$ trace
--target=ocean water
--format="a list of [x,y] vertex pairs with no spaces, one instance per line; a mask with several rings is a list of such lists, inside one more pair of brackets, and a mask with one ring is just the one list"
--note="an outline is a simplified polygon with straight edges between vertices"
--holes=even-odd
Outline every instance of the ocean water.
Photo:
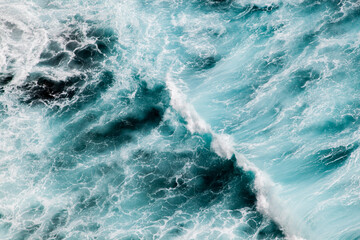
[[0,0],[0,239],[127,239],[316,239],[360,239],[360,167],[359,162],[360,80],[360,2],[353,0],[302,1],[288,0],[128,0]]

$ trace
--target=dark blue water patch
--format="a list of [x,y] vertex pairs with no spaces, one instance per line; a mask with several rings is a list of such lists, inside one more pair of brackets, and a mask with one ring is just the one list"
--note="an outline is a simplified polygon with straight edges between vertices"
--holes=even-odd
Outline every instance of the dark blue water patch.
[[52,57],[52,56],[46,60],[40,61],[38,65],[43,66],[49,66],[54,67],[58,66],[62,63],[67,63],[70,58],[70,54],[66,52],[61,52],[59,53]]
[[319,72],[312,69],[300,69],[291,73],[287,88],[292,94],[296,94],[300,93],[304,91],[308,85],[315,81],[319,80],[321,76]]
[[[4,86],[5,86],[11,82],[13,80],[14,76],[13,74],[7,73],[3,74],[5,73],[0,73],[0,94],[4,92]],[[1,109],[0,111],[1,113]]]
[[60,43],[54,40],[51,40],[48,45],[46,49],[40,54],[40,58],[43,62],[44,59],[48,59],[53,57],[57,54],[62,51],[62,47],[61,47]]
[[256,212],[251,212],[248,217],[247,224],[247,226],[240,230],[245,232],[249,236],[254,236],[261,226],[263,219],[263,217],[259,214]]
[[[115,44],[118,38],[117,34],[113,29],[102,23],[98,21],[86,20],[81,14],[77,14],[69,17],[67,19],[59,21],[68,27],[68,29],[60,34],[60,37],[64,39],[67,42],[71,41],[82,42],[86,38],[90,38],[93,40],[103,40],[107,42]],[[79,26],[86,26],[85,32],[84,30],[79,28]]]
[[[215,67],[218,62],[223,58],[220,54],[211,55],[207,55],[195,54],[186,53],[187,49],[182,46],[178,46],[176,50],[179,54],[179,60],[185,63],[186,67],[187,67],[183,73],[182,74],[186,75],[190,75],[198,72],[203,71],[209,70]],[[212,37],[214,41],[217,41],[216,37]]]
[[[64,79],[56,79],[45,74],[37,73],[31,73],[27,78],[24,85],[19,88],[25,91],[25,95],[22,101],[28,104],[49,103],[53,101],[66,100],[72,99],[75,95],[79,95],[79,100],[75,105],[67,106],[65,110],[80,108],[85,104],[94,100],[111,85],[112,85],[115,79],[112,72],[103,69],[102,64],[110,55],[119,54],[116,50],[117,36],[113,30],[109,28],[92,27],[85,33],[79,30],[75,23],[72,30],[61,34],[62,41],[51,40],[47,48],[40,56],[41,60],[38,65],[47,69],[49,73],[54,68],[60,68],[67,72],[69,69],[75,69],[84,72]],[[96,42],[93,44],[84,44],[85,41],[90,39]],[[85,88],[81,87],[87,82],[91,82],[90,84],[86,84]],[[65,43],[65,48],[61,45]],[[97,77],[99,81],[94,81]]]
[[254,36],[256,36],[256,40],[254,43],[255,46],[262,46],[266,44],[268,44],[267,43],[271,37],[273,37],[278,30],[284,27],[284,25],[283,24],[271,25],[273,24],[264,23],[264,24],[260,26],[255,30],[249,30],[255,33]]
[[278,6],[280,5],[272,4],[264,6],[260,6],[256,4],[248,4],[247,6],[239,5],[236,1],[230,0],[201,0],[202,4],[218,9],[223,9],[250,13],[261,12],[272,12],[280,7]]
[[22,100],[25,103],[29,104],[48,103],[54,100],[67,99],[71,99],[76,93],[79,89],[80,86],[84,84],[86,77],[85,75],[74,76],[72,77],[68,77],[64,80],[58,80],[46,75],[39,73],[33,73],[28,76],[25,84],[19,88],[24,91],[26,95]]
[[222,58],[219,56],[213,56],[203,57],[197,56],[199,57],[196,57],[192,60],[187,63],[193,68],[197,70],[207,70],[212,68],[215,67],[216,63]]
[[345,113],[341,115],[330,119],[320,121],[307,128],[303,130],[305,134],[306,133],[312,133],[324,135],[333,135],[338,134],[342,132],[347,129],[353,129],[353,128],[358,126],[359,124],[359,116],[357,115],[347,114]]
[[257,239],[285,239],[285,237],[284,233],[280,230],[280,226],[274,222],[271,221],[270,223],[264,225],[264,227],[260,228],[260,230],[257,235]]
[[319,30],[313,31],[315,30],[310,30],[302,35],[302,36],[296,39],[293,44],[289,50],[289,54],[294,57],[299,55],[304,52],[305,49],[309,48],[314,49],[319,43],[319,37],[321,33],[321,31]]
[[136,116],[128,116],[123,118],[117,119],[99,127],[94,128],[80,138],[75,146],[75,151],[85,151],[84,147],[96,149],[96,151],[102,151],[110,149],[117,146],[122,145],[131,141],[134,139],[134,134],[140,132],[147,132],[153,128],[159,125],[162,119],[164,113],[162,109],[154,107],[142,113],[139,112]]
[[[165,201],[173,207],[168,207],[173,209],[185,204],[188,211],[197,211],[219,202],[223,195],[223,190],[228,188],[228,184],[236,174],[234,171],[233,161],[229,161],[221,162],[218,156],[203,150],[196,153],[189,152],[178,155],[169,153],[155,154],[142,153],[142,157],[146,157],[140,161],[148,161],[147,165],[142,165],[139,171],[141,176],[146,176],[141,184],[152,198],[164,198],[166,194],[166,190],[159,195],[159,189],[167,189],[177,196]],[[243,184],[239,188],[245,187],[244,195],[238,196],[241,198],[236,202],[252,206],[256,200],[253,193],[250,189],[248,179],[245,178]],[[186,162],[191,164],[189,171],[178,175],[178,173],[184,166]],[[213,160],[211,164],[206,164],[204,160],[209,161]],[[198,167],[197,163],[203,164]],[[171,160],[165,162],[164,159]],[[150,167],[151,163],[155,167]]]
[[110,120],[107,124],[93,128],[84,134],[80,134],[78,138],[77,136],[74,150],[77,152],[88,150],[100,152],[128,143],[134,139],[135,135],[140,134],[146,134],[152,129],[158,126],[162,121],[164,113],[169,104],[169,96],[163,85],[157,85],[150,89],[148,88],[146,83],[142,82],[136,92],[133,102],[129,102],[129,107],[133,105],[133,108],[130,108],[126,115],[119,116],[117,119]]
[[[19,88],[24,92],[24,95],[19,98],[24,103],[32,105],[46,105],[51,109],[53,113],[57,113],[61,115],[68,116],[78,111],[83,108],[88,104],[93,102],[100,97],[102,93],[112,86],[115,81],[115,77],[112,72],[104,70],[104,71],[93,76],[91,73],[75,75],[70,77],[67,77],[63,80],[59,80],[41,73],[34,73],[29,75],[25,84]],[[77,101],[73,102],[69,101],[75,96],[77,96]],[[62,105],[61,102],[66,102],[66,105]]]
[[[199,149],[195,152],[181,153],[177,154],[173,153],[151,153],[142,151],[137,153],[134,158],[143,163],[136,170],[140,173],[136,177],[138,185],[147,192],[150,197],[149,201],[160,201],[162,208],[152,215],[154,221],[170,216],[178,209],[190,214],[209,208],[213,205],[223,203],[226,209],[232,211],[236,211],[245,207],[255,209],[256,201],[256,196],[252,184],[254,180],[254,175],[248,172],[245,172],[236,166],[234,157],[230,160],[223,159],[206,149]],[[269,226],[262,229],[259,239],[268,239],[274,236],[279,237],[285,237],[276,224],[271,222]],[[256,219],[254,225],[250,225],[248,231],[254,234],[265,220],[259,213],[255,213]],[[190,165],[189,170],[183,173],[184,164]],[[177,228],[174,233],[181,235],[181,228]]]
[[12,81],[14,77],[14,75],[10,73],[0,73],[0,87],[6,85]]
[[[152,154],[147,152],[139,152],[135,158],[143,162],[148,162],[148,164],[140,165],[138,182],[143,189],[150,194],[150,198],[161,203],[162,208],[152,215],[154,221],[170,216],[178,209],[182,209],[186,213],[192,214],[220,203],[224,203],[226,209],[232,211],[236,211],[245,207],[254,208],[256,203],[256,196],[252,187],[254,176],[241,170],[234,165],[235,158],[228,160],[223,159],[205,149],[202,149],[195,152],[177,154],[171,153]],[[279,237],[285,237],[274,222],[270,227],[265,227],[261,232],[259,239],[268,239],[274,236]],[[254,224],[250,224],[248,230],[242,228],[242,231],[248,231],[254,234],[259,228],[264,220],[260,213],[255,213],[254,217],[255,219]],[[179,174],[183,168],[185,163],[191,165],[189,171]],[[182,231],[181,228],[175,228],[173,232],[181,236]],[[170,192],[172,197],[167,197]]]
[[272,53],[262,58],[259,63],[257,70],[260,71],[260,76],[262,72],[267,73],[267,72],[276,73],[283,69],[286,63],[287,55],[286,51],[277,51],[279,52]]
[[81,46],[79,42],[75,41],[70,41],[66,44],[65,48],[67,48],[65,49],[71,52],[73,52],[73,51]]
[[[91,81],[91,83],[86,85],[80,92],[79,90],[79,99],[72,107],[76,109],[79,109],[88,103],[93,102],[100,97],[102,93],[106,92],[115,82],[115,77],[112,71],[105,70],[101,72],[101,73],[96,75],[96,81]],[[85,80],[84,75],[79,75],[81,76],[74,76],[71,80],[74,82],[81,82]],[[94,78],[91,76],[87,77],[90,78]]]
[[353,152],[359,147],[359,143],[353,143],[348,145],[343,145],[335,147],[332,147],[316,151],[316,152],[306,157],[304,164],[298,167],[297,173],[291,177],[295,179],[304,178],[305,175],[309,178],[318,176],[319,175],[326,175],[332,173],[339,168],[345,165]]
[[63,93],[65,86],[65,82],[63,81],[56,81],[49,77],[41,76],[40,74],[36,74],[38,76],[34,76],[35,74],[33,74],[28,77],[32,80],[35,80],[29,83],[25,84],[24,89],[30,93],[30,99],[27,99],[25,102],[29,103],[34,100],[39,99],[45,100],[54,99],[58,97],[61,97],[61,93]]
[[149,87],[147,81],[136,79],[140,76],[135,76],[136,80],[138,80],[139,84],[139,86],[136,92],[135,97],[135,101],[138,105],[137,108],[140,109],[148,108],[151,105],[157,105],[162,108],[166,108],[170,106],[170,97],[169,93],[164,84],[155,84],[154,86],[150,87]]
[[273,4],[264,6],[260,6],[253,4],[251,5],[249,5],[248,8],[250,8],[250,12],[271,12],[278,9],[279,7],[279,5],[277,5]]
[[[80,30],[76,24],[68,24],[73,29],[60,34],[61,41],[52,40],[44,51],[40,56],[41,60],[38,65],[40,66],[57,67],[61,64],[65,68],[84,70],[88,70],[101,67],[101,63],[111,55],[120,54],[116,46],[118,39],[117,35],[112,28],[90,27],[85,33]],[[85,44],[85,42],[91,40],[94,44]],[[95,22],[90,24],[96,24]]]
[[244,234],[248,236],[243,239],[277,239],[281,240],[286,239],[284,234],[280,229],[279,225],[274,222],[266,218],[257,212],[255,210],[254,212],[250,212],[247,216],[246,226],[244,227],[239,228],[235,229],[234,233],[238,233],[240,236],[244,236]]
[[40,54],[40,61],[38,64],[39,66],[52,67],[57,67],[60,65],[64,65],[69,61],[70,57],[70,52],[65,52],[59,42],[52,40],[51,40],[48,45],[46,49]]
[[75,50],[74,52],[75,56],[69,63],[69,68],[72,69],[80,69],[80,70],[98,67],[100,66],[99,63],[103,62],[106,56],[98,49],[97,45],[93,44],[90,44]]
[[318,151],[314,156],[315,159],[317,159],[318,165],[318,169],[324,171],[328,171],[333,170],[344,165],[353,152],[357,149],[359,145],[356,143],[348,145],[336,147],[322,150]]
[[118,42],[118,37],[114,30],[110,28],[91,28],[87,33],[87,37],[96,40],[95,44],[100,51],[102,53],[106,55],[117,53],[115,48]]
[[[116,114],[104,125],[99,126],[97,123],[101,116],[118,111],[115,105],[107,106],[100,102],[96,109],[89,109],[85,107],[87,103],[94,104],[102,91],[109,86],[103,80],[101,85],[97,84],[86,90],[82,90],[76,102],[68,107],[69,109],[65,117],[66,121],[72,122],[66,126],[65,131],[54,139],[54,145],[61,143],[62,148],[69,154],[79,155],[85,151],[89,151],[93,153],[106,151],[130,142],[142,134],[146,134],[152,129],[160,125],[165,111],[169,106],[170,99],[169,94],[163,85],[156,85],[149,89],[146,82],[140,81],[134,98],[124,97],[123,100],[120,96],[117,105],[124,110]],[[68,157],[59,159],[61,166],[72,166],[75,162]],[[76,120],[71,120],[73,113],[79,113],[79,111],[84,111],[83,119],[76,117]],[[59,114],[64,121],[64,113],[55,113],[57,123],[59,120]],[[125,90],[124,96],[132,95],[130,91]],[[98,125],[95,127],[90,127],[93,125]],[[167,128],[171,131],[173,129]]]

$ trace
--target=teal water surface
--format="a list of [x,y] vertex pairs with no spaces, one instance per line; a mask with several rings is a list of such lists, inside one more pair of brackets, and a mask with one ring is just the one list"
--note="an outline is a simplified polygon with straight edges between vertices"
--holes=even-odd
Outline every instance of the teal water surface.
[[48,0],[14,1],[2,0],[0,7],[0,239],[360,239],[359,117],[360,113],[359,95],[360,27],[360,4],[356,1],[285,1],[197,0],[181,1],[161,0],[101,1],[92,0],[58,1]]

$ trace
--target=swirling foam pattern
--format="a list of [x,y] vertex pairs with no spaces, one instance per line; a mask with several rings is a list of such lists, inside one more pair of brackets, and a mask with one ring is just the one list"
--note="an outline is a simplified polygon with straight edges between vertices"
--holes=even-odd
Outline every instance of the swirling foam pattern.
[[309,1],[193,0],[186,1],[164,0],[73,0],[19,0],[15,1],[2,0],[0,6],[0,239],[355,239],[360,238],[359,108],[360,13],[360,3],[350,0]]

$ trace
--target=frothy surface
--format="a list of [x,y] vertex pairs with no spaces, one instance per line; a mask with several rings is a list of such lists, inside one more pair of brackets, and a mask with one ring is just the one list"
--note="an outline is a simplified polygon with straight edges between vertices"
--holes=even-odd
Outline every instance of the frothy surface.
[[359,50],[359,4],[353,1],[223,1],[207,0],[177,1],[158,0],[110,1],[68,1],[35,0],[31,1],[3,1],[0,5],[0,148],[0,239],[285,239],[357,239],[360,229],[358,146],[358,93],[357,89]]

